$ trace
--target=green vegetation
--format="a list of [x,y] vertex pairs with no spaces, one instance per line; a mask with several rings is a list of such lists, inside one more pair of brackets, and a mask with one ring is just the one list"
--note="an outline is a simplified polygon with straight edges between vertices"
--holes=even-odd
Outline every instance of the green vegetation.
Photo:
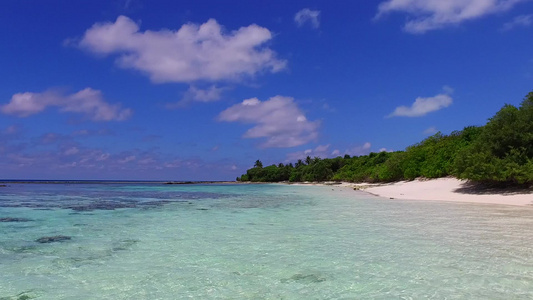
[[460,151],[454,163],[456,176],[461,178],[492,183],[499,183],[524,184],[533,183],[533,91],[526,96],[519,108],[510,105],[506,105],[492,117],[484,127],[479,137],[468,146]]
[[533,184],[533,91],[526,96],[519,108],[507,104],[482,127],[467,127],[460,131],[455,131],[448,135],[438,133],[408,148],[404,151],[372,153],[356,157],[345,156],[329,159],[312,158],[308,156],[305,161],[299,160],[294,164],[281,164],[264,167],[258,159],[254,166],[236,180],[240,181],[269,182],[291,181],[289,182],[316,181],[387,182],[402,180],[411,180],[418,177],[435,178],[451,176],[489,184]]

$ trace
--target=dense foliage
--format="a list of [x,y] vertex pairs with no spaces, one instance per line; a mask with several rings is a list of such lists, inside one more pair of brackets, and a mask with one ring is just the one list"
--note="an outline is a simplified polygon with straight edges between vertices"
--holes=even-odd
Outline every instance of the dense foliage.
[[239,178],[238,181],[266,182],[288,181],[292,182],[309,181],[324,181],[328,180],[358,182],[386,182],[402,180],[410,180],[418,177],[435,178],[449,176],[485,183],[526,184],[533,184],[533,92],[526,96],[519,108],[507,104],[482,127],[467,127],[460,131],[455,131],[448,135],[438,133],[408,148],[404,151],[372,153],[363,156],[353,157],[348,156],[326,159],[308,157],[295,163],[274,165],[263,167],[261,161],[256,161],[255,165]]
[[457,177],[476,181],[513,183],[518,184],[533,183],[533,91],[524,99],[519,108],[507,104],[490,119],[477,139],[467,147],[461,150],[455,161],[455,173]]

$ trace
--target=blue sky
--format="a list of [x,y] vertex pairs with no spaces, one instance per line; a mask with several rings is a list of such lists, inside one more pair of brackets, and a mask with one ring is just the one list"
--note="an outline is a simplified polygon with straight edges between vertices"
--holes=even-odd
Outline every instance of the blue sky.
[[470,125],[481,125],[506,103],[517,105],[533,88],[533,0],[410,0],[324,1],[58,1],[6,0],[0,13],[0,179],[233,180],[260,158],[265,165],[293,161],[306,156],[333,157],[346,154],[359,155],[382,151],[401,150],[439,131],[446,134]]

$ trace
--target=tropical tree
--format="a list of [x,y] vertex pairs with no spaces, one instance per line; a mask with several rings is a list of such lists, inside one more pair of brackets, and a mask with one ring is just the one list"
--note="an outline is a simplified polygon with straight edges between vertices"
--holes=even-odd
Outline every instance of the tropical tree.
[[260,160],[256,160],[255,165],[254,163],[254,168],[263,168],[263,165],[261,161]]

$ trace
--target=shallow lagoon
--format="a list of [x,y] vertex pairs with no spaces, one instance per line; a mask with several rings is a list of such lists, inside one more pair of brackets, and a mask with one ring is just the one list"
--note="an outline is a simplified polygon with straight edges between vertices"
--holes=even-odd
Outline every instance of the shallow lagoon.
[[[210,299],[443,299],[533,299],[533,208],[434,202],[389,200],[335,187],[268,185],[168,185],[132,184],[13,184],[0,190],[0,218],[12,218],[20,220],[0,222],[0,299],[174,299],[187,298]],[[40,237],[68,236],[72,239],[46,243],[36,242]]]

